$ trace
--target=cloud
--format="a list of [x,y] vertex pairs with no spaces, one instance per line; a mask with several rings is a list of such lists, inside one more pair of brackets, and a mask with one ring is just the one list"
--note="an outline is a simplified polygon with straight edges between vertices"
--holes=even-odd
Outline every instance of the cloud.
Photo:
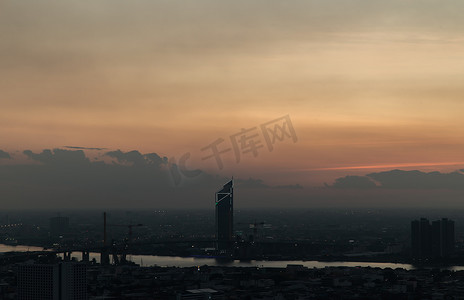
[[[168,173],[157,164],[152,162],[157,156],[148,154],[140,156],[147,157],[144,165],[125,165],[117,163],[109,164],[102,161],[90,161],[83,150],[46,149],[38,153],[28,150],[22,151],[26,156],[40,164],[6,165],[0,166],[0,198],[6,199],[5,204],[11,206],[22,205],[26,207],[71,207],[75,208],[96,207],[141,207],[154,203],[161,205],[167,198],[172,187]],[[120,153],[123,155],[134,156],[135,153]]]
[[326,185],[327,187],[338,188],[369,189],[375,188],[394,189],[421,189],[425,190],[436,189],[441,189],[460,190],[464,189],[464,174],[458,171],[449,173],[442,173],[437,171],[431,172],[424,172],[416,170],[409,171],[399,170],[397,169],[383,172],[371,173],[364,176],[348,176],[336,179],[333,185]]
[[72,149],[90,150],[105,150],[108,148],[97,148],[87,147],[71,146],[63,146],[63,148]]
[[270,188],[270,186],[264,183],[263,180],[259,179],[256,179],[250,178],[248,179],[236,179],[234,183],[235,185],[236,186],[242,188],[250,188],[254,189],[259,188]]
[[11,158],[10,154],[2,150],[0,150],[0,159],[11,159]]
[[[79,209],[122,209],[195,208],[214,209],[214,194],[229,178],[202,172],[197,176],[187,178],[180,172],[182,183],[174,186],[170,166],[164,159],[155,153],[142,153],[136,150],[126,152],[119,150],[108,152],[107,157],[115,158],[113,163],[89,160],[83,150],[55,149],[47,149],[40,152],[27,150],[23,152],[34,164],[10,164],[0,165],[0,198],[4,208],[54,209],[58,208]],[[258,178],[236,179],[236,207],[250,208],[327,206],[325,205],[391,205],[393,198],[397,207],[408,204],[436,206],[445,203],[456,205],[462,199],[464,174],[456,172],[448,173],[392,170],[388,172],[374,173],[363,176],[348,176],[338,179],[328,188],[308,188],[303,191],[300,184],[280,185],[270,185]],[[447,198],[443,201],[437,202],[437,197]],[[448,188],[446,192],[440,188]]]
[[[46,149],[40,152],[26,150],[22,152],[36,163],[27,164],[0,165],[0,197],[5,208],[27,207],[32,208],[92,208],[96,209],[119,208],[211,208],[215,192],[230,178],[202,172],[196,176],[188,177],[179,172],[182,182],[178,186],[173,183],[171,166],[177,169],[177,165],[168,163],[166,158],[154,153],[142,153],[136,150],[126,152],[119,150],[106,152],[104,156],[115,159],[112,163],[90,160],[82,149],[75,150],[63,149]],[[308,189],[303,192],[300,184],[278,185],[271,185],[258,178],[236,179],[237,207],[264,207],[288,205],[313,205],[317,203],[355,203],[362,200],[369,204],[369,199],[377,199],[376,204],[385,204],[389,197],[402,197],[418,202],[426,195],[430,205],[437,205],[431,198],[432,193],[448,197],[453,201],[457,201],[464,190],[464,174],[460,172],[448,173],[393,170],[386,172],[371,173],[364,176],[347,176],[339,178],[327,189]],[[281,201],[286,198],[291,198],[291,203]]]
[[80,150],[74,151],[71,150],[55,149],[52,150],[46,149],[40,153],[36,154],[29,150],[22,151],[23,153],[31,159],[40,162],[47,164],[72,165],[76,165],[89,164],[90,162],[88,158],[85,155],[84,151]]
[[[82,149],[75,150],[65,149],[46,149],[40,152],[34,152],[28,149],[22,152],[35,164],[24,164],[0,165],[0,198],[6,200],[2,203],[4,208],[16,208],[20,207],[37,208],[92,208],[96,209],[119,208],[201,208],[212,207],[215,193],[229,178],[202,172],[190,177],[181,172],[177,172],[182,180],[181,184],[175,184],[171,168],[178,169],[177,165],[168,163],[166,157],[162,157],[155,153],[142,153],[136,150],[126,152],[119,150],[106,152],[105,156],[115,159],[111,164],[101,160],[96,161],[90,160]],[[255,192],[261,195],[266,206],[277,190],[260,179],[236,179],[237,190],[241,195],[236,203],[247,206],[245,199],[252,198]],[[253,204],[257,205],[260,200],[254,199]],[[299,185],[284,187],[293,189]],[[271,195],[263,196],[266,192]],[[279,189],[284,190],[281,185]]]
[[279,189],[303,189],[303,186],[299,184],[293,184],[288,185],[279,185],[274,187],[274,188]]
[[304,188],[299,184],[281,185],[279,185],[275,186],[266,184],[263,180],[259,179],[250,178],[246,179],[235,179],[234,185],[238,187],[238,188],[253,189],[290,189],[295,190]]
[[155,153],[142,154],[138,151],[134,150],[129,152],[123,152],[120,150],[115,150],[117,151],[112,151],[105,153],[105,155],[114,158],[116,158],[118,162],[123,163],[130,163],[134,165],[140,166],[145,165],[149,165],[153,164],[158,166],[162,164],[167,164],[167,157],[161,157]]
[[383,188],[410,189],[464,189],[464,174],[458,172],[444,173],[437,172],[437,171],[428,173],[415,170],[414,171],[392,170],[393,171],[374,173],[368,174],[367,176],[379,182]]
[[369,178],[364,176],[346,176],[341,178],[337,178],[334,183],[331,187],[338,188],[352,188],[356,189],[375,188],[376,184]]

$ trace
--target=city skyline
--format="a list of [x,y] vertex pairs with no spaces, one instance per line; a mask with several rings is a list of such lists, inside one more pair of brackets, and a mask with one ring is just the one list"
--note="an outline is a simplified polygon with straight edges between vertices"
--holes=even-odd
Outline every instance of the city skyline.
[[253,299],[464,299],[464,100],[464,24],[462,0],[191,0],[100,0],[96,1],[56,0],[0,1],[0,279],[0,299]]

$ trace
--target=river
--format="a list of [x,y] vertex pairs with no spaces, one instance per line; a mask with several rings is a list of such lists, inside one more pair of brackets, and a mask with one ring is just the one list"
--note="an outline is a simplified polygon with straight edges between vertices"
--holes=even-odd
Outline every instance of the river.
[[[144,266],[189,267],[201,266],[205,265],[212,266],[241,267],[266,267],[285,268],[288,264],[301,265],[310,268],[339,267],[356,267],[387,268],[402,268],[408,270],[416,269],[413,265],[409,264],[372,262],[350,262],[336,261],[332,262],[312,261],[291,260],[273,261],[264,261],[260,260],[242,261],[237,260],[227,261],[210,258],[182,257],[147,255],[130,255],[126,258],[133,262]],[[0,253],[14,251],[18,252],[35,251],[41,251],[45,249],[40,247],[26,246],[15,246],[0,244]],[[443,269],[458,271],[464,270],[464,266],[451,266]],[[90,260],[95,259],[98,263],[100,260],[100,253],[90,253]],[[81,259],[81,254],[76,252],[72,256],[79,260]]]

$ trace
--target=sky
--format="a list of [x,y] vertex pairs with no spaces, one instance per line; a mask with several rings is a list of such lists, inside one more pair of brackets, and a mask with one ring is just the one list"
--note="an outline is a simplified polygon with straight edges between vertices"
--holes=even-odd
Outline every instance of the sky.
[[[215,191],[224,180],[233,176],[252,191],[242,196],[254,200],[264,186],[269,195],[261,196],[278,205],[283,197],[299,198],[295,205],[311,203],[343,203],[364,205],[371,198],[381,198],[378,203],[389,203],[389,199],[407,197],[413,203],[424,197],[444,197],[453,205],[459,205],[461,180],[453,181],[447,176],[460,178],[464,164],[464,100],[464,37],[463,2],[458,0],[394,0],[390,1],[364,0],[214,1],[210,0],[180,1],[139,0],[59,1],[3,0],[0,4],[0,185],[8,188],[0,196],[12,207],[21,203],[40,206],[57,205],[59,197],[68,197],[71,191],[89,188],[88,193],[72,197],[71,206],[97,189],[109,195],[137,194],[135,203],[140,206],[165,205],[165,197],[181,202],[188,182],[200,179],[171,172],[184,156],[184,169],[201,170],[208,182],[197,196],[202,199]],[[89,183],[85,175],[100,163],[129,169],[137,173],[133,178],[118,178],[128,184],[123,193],[112,190],[119,185],[96,178]],[[392,186],[370,175],[385,174],[410,182],[408,187]],[[221,164],[213,157],[206,159],[215,141],[221,153]],[[56,184],[57,177],[64,169],[78,175]],[[284,134],[270,146],[263,135],[267,132]],[[423,172],[411,179],[410,173],[396,173],[394,169]],[[32,173],[32,167],[45,182],[30,177]],[[430,196],[430,180],[437,191],[437,195]],[[146,163],[156,175],[141,170]],[[151,154],[155,154],[162,160],[154,165]],[[106,170],[101,176],[115,175],[117,171]],[[264,124],[271,124],[270,131],[262,130]],[[239,141],[242,136],[248,137],[244,144]],[[209,200],[200,200],[206,207]],[[69,182],[75,183],[69,191]]]

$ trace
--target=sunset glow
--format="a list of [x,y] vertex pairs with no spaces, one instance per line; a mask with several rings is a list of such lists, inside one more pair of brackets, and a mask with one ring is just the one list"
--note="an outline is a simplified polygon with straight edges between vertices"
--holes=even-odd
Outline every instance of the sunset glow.
[[[464,90],[462,83],[464,76],[464,22],[458,12],[464,9],[463,2],[451,1],[445,4],[434,1],[258,1],[137,1],[137,5],[124,1],[90,1],[4,1],[0,10],[0,65],[0,149],[11,154],[12,160],[1,160],[0,165],[29,161],[21,152],[28,149],[37,153],[69,145],[86,148],[103,148],[107,150],[88,154],[91,159],[103,160],[105,151],[140,151],[178,160],[184,153],[191,153],[187,166],[223,176],[253,177],[275,184],[301,184],[305,186],[320,186],[321,182],[331,182],[356,170],[357,174],[392,168],[415,168],[419,170],[451,172],[463,167],[464,139]],[[211,160],[203,160],[202,148],[221,138],[227,141],[240,130],[253,128],[285,115],[290,117],[299,141],[286,140],[278,144],[271,152],[264,148],[255,153],[243,154],[239,164],[231,152],[225,156],[222,170]]]

